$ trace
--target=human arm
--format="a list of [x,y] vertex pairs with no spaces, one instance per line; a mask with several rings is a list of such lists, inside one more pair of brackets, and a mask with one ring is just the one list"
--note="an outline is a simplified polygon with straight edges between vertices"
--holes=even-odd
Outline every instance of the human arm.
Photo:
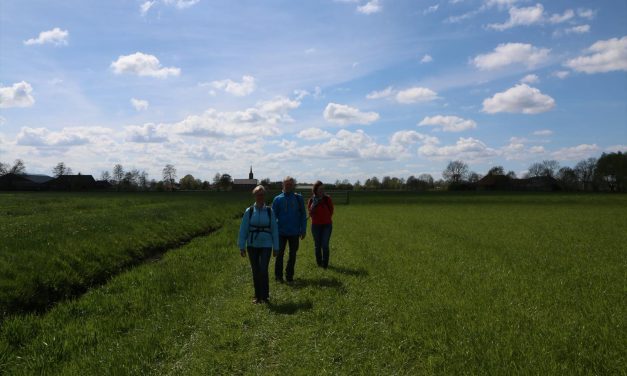
[[326,196],[328,197],[328,205],[331,216],[334,214],[334,206],[332,200],[330,196]]
[[242,219],[239,230],[238,242],[238,246],[240,250],[241,255],[244,256],[246,247],[246,241],[248,237],[249,225],[249,217],[248,212],[249,208],[244,212]]
[[302,196],[298,195],[299,199],[297,201],[299,206],[300,205],[301,206],[300,215],[300,238],[301,240],[305,238],[307,225],[307,218],[305,205]]
[[271,214],[271,230],[273,249],[273,256],[277,255],[279,251],[279,239],[278,228],[278,224],[276,220],[276,217],[273,210]]

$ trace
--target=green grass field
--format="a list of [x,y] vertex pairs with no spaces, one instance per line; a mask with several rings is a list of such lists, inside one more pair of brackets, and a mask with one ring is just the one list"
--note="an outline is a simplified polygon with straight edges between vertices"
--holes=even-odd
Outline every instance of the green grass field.
[[[27,270],[50,270],[51,259],[73,258],[91,260],[91,245],[114,238],[124,243],[107,254],[97,253],[100,264],[109,265],[126,250],[137,250],[162,240],[165,244],[210,226],[219,230],[170,251],[161,258],[134,263],[73,299],[64,299],[43,313],[7,313],[0,329],[0,374],[122,375],[120,374],[196,375],[219,374],[407,374],[625,374],[627,302],[627,195],[506,194],[353,194],[349,206],[337,206],[331,248],[331,269],[316,269],[310,236],[301,244],[294,285],[270,284],[272,305],[251,305],[252,284],[248,260],[240,258],[235,242],[239,221],[232,218],[249,204],[249,198],[199,195],[105,195],[106,201],[96,196],[0,195],[0,210],[20,218],[17,223],[6,216],[1,216],[1,296],[9,296],[24,265]],[[180,213],[155,224],[151,215],[132,214],[138,200],[162,213]],[[95,223],[109,214],[116,207],[121,223],[111,231],[98,231]],[[5,239],[19,239],[28,232],[34,247],[25,255]],[[75,246],[64,246],[74,226],[86,226]],[[75,207],[88,207],[84,212],[58,213],[68,202]],[[66,226],[44,227],[45,217],[52,223],[63,216]],[[102,216],[88,214],[101,204]],[[194,219],[174,225],[173,221],[187,217]],[[176,235],[161,234],[174,226]],[[64,235],[40,233],[44,228]],[[36,247],[50,235],[49,245]],[[213,210],[201,215],[205,203]],[[48,208],[40,212],[33,204]],[[110,201],[127,203],[111,206]]]

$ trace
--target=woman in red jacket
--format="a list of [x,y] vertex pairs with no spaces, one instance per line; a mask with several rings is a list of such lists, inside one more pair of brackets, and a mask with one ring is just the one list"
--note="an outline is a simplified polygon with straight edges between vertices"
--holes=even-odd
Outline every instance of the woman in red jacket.
[[334,207],[330,196],[326,195],[324,191],[324,187],[322,181],[316,181],[312,190],[313,195],[308,201],[308,206],[309,214],[312,220],[312,224],[311,229],[315,245],[315,254],[317,263],[319,267],[327,268],[329,263],[329,244],[332,231],[332,216],[334,211]]

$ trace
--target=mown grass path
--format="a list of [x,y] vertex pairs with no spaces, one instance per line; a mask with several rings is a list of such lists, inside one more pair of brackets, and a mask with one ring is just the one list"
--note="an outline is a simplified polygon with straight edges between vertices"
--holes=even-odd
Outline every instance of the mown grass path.
[[251,305],[252,286],[248,260],[240,258],[235,246],[237,221],[232,221],[219,231],[166,254],[162,260],[137,267],[76,300],[59,304],[44,316],[16,316],[4,321],[0,337],[0,370],[8,374],[160,374],[183,375],[229,374],[566,374],[622,374],[626,363],[626,299],[627,221],[624,196],[532,196],[479,196],[427,197],[391,204],[375,203],[338,207],[332,241],[332,270],[316,269],[309,236],[302,246],[297,264],[296,281],[293,286],[271,283],[271,306]]

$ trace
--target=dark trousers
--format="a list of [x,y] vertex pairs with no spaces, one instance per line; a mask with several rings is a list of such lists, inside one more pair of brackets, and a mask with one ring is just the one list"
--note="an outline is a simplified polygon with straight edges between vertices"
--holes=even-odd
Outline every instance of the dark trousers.
[[329,263],[329,244],[332,231],[332,224],[312,224],[311,229],[312,235],[314,240],[316,261],[318,265],[327,268]]
[[269,297],[269,286],[268,267],[271,255],[271,248],[261,248],[249,247],[247,249],[252,271],[255,294],[256,299],[261,300],[267,300]]
[[287,236],[279,235],[279,252],[276,256],[275,267],[275,276],[278,280],[283,278],[283,260],[285,252],[286,246],[289,242],[289,251],[287,263],[285,271],[287,281],[293,280],[296,259],[296,255],[299,245],[299,236]]

